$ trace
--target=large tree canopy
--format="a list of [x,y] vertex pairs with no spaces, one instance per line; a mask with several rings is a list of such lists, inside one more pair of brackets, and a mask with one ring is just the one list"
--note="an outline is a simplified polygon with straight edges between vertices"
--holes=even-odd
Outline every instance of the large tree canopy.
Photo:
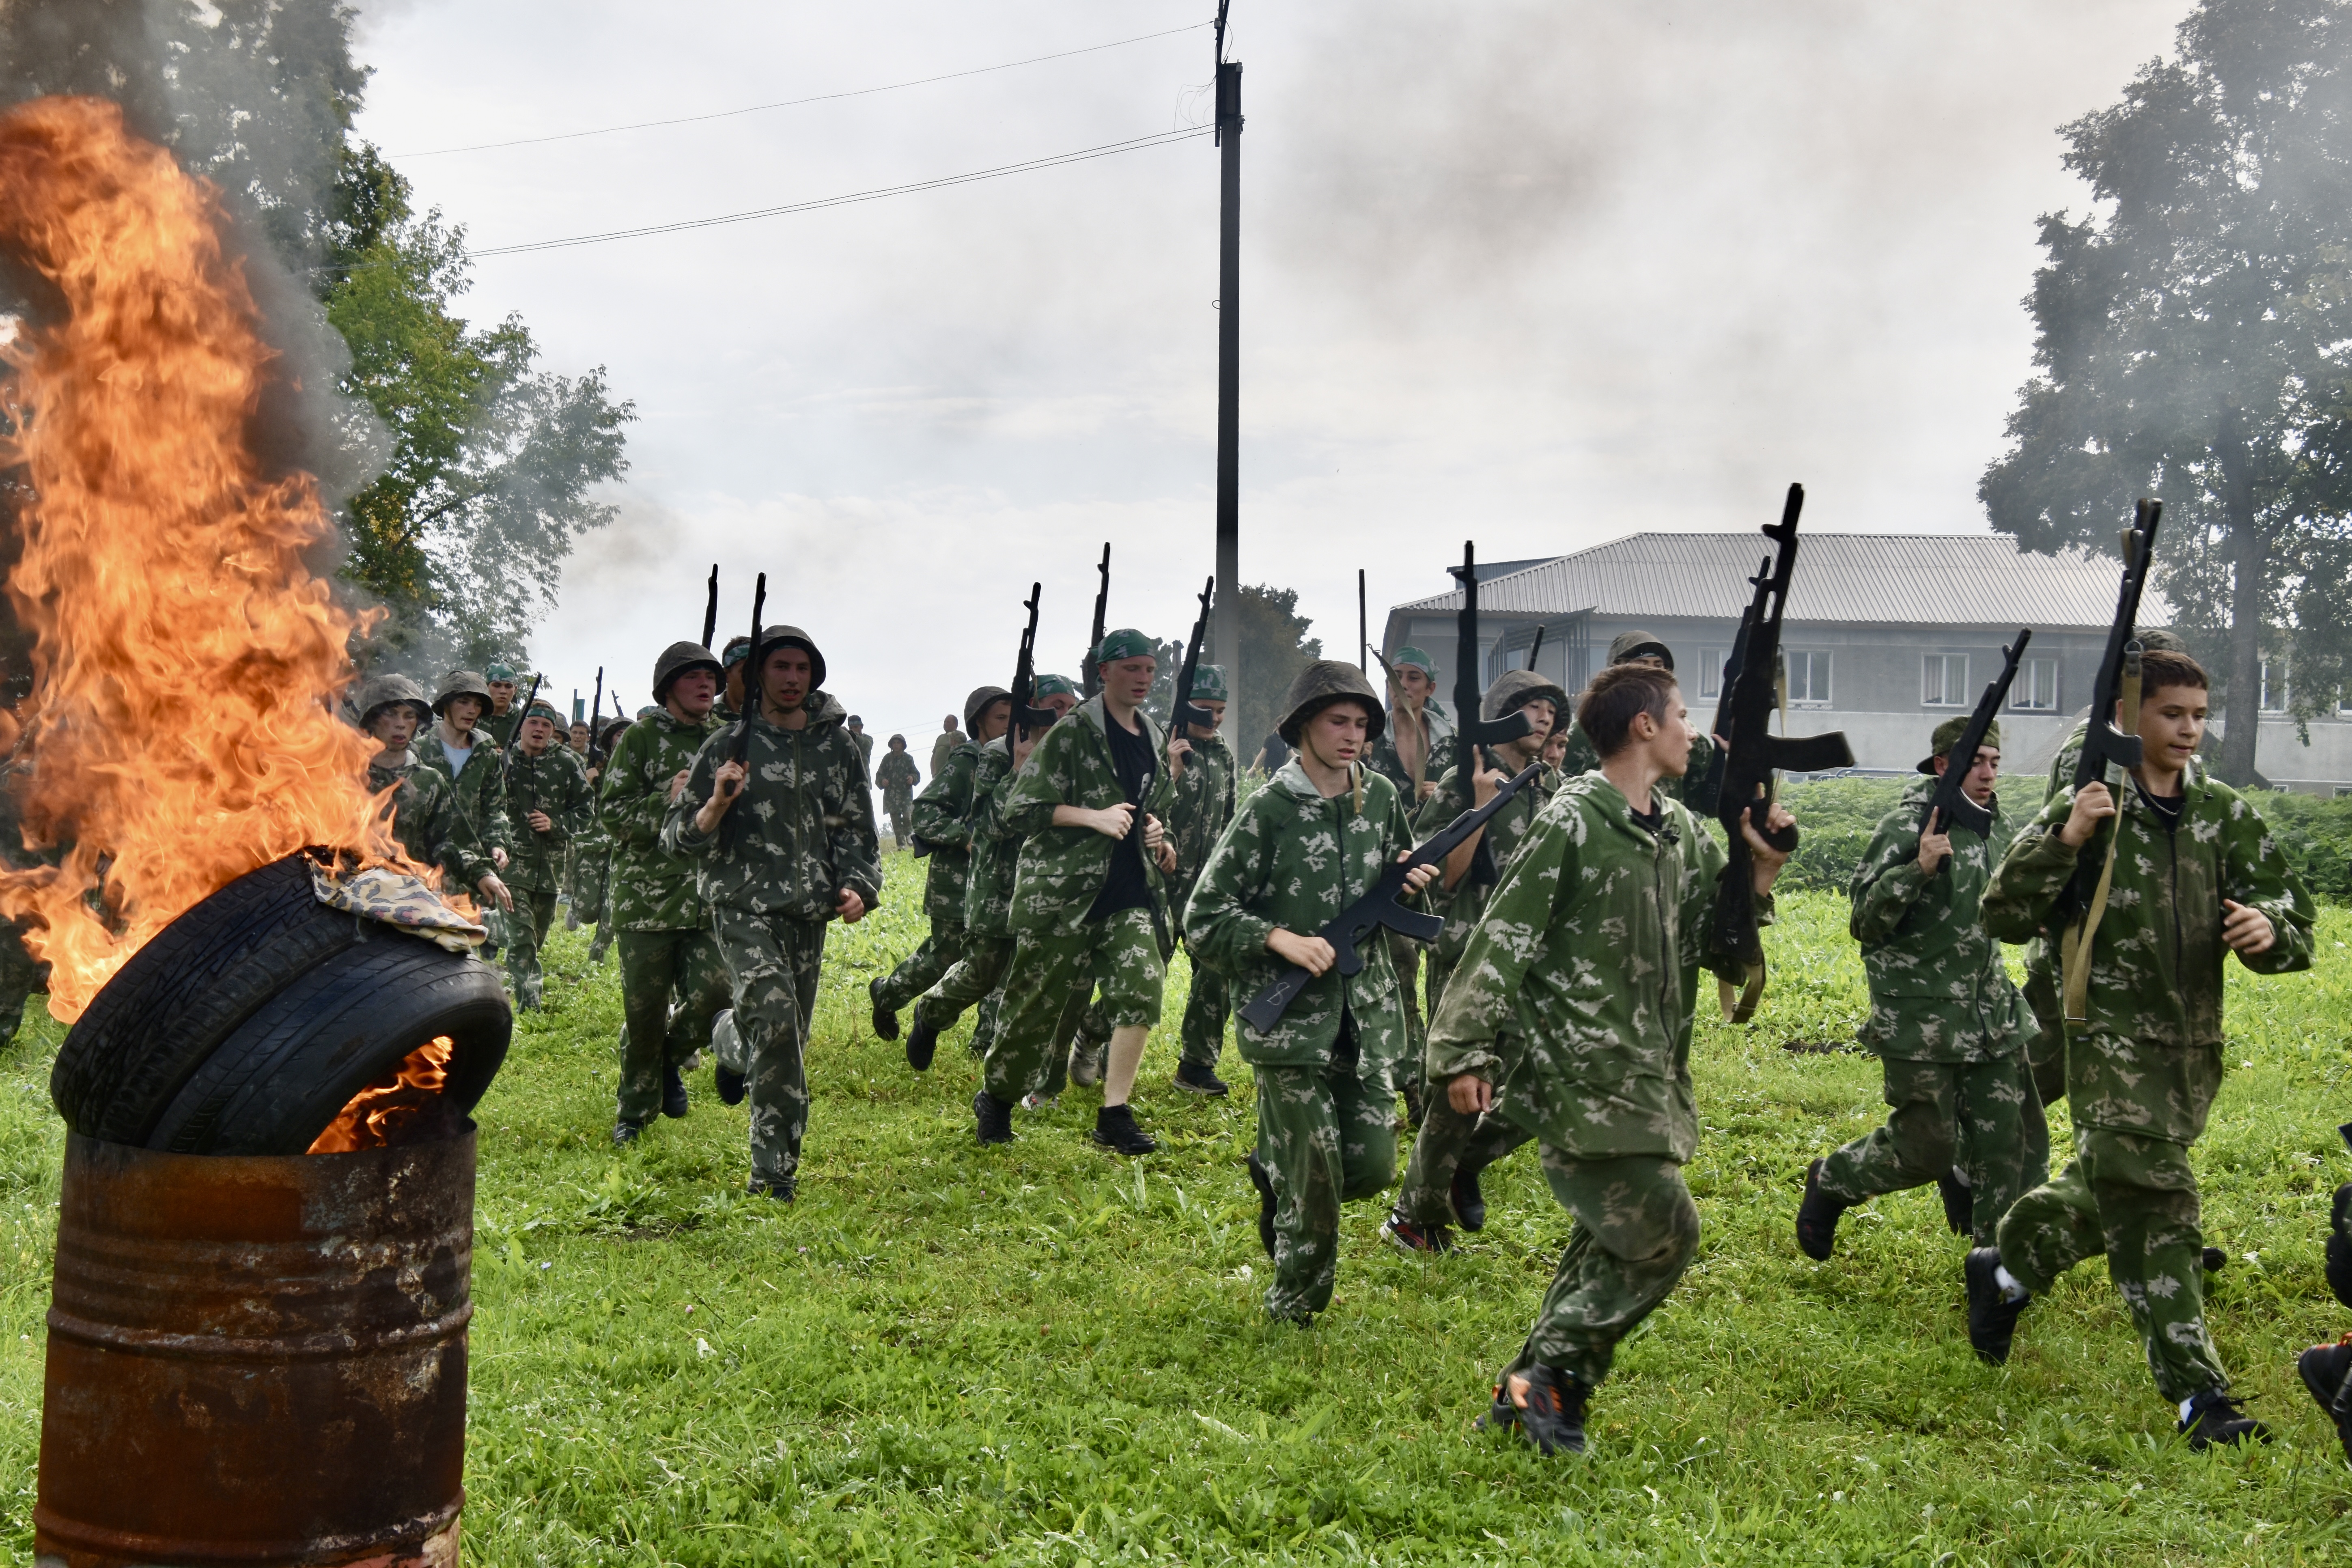
[[[2086,541],[2112,546],[2139,494],[2160,495],[2168,506],[2158,552],[2160,577],[2187,631],[2208,655],[2223,713],[2252,715],[2268,657],[2274,688],[2290,667],[2300,715],[2335,707],[2352,626],[2342,586],[2352,554],[2352,7],[2339,0],[2206,0],[2179,27],[2177,58],[2146,65],[2116,104],[2063,127],[2064,165],[2087,182],[2095,205],[2089,216],[2044,215],[2040,230],[2048,258],[2027,301],[2037,328],[2037,367],[2007,426],[2014,445],[1985,472],[1979,491],[1995,526],[2037,552]],[[2255,722],[2228,723],[2216,757],[2222,777],[2243,784],[2254,776]]]

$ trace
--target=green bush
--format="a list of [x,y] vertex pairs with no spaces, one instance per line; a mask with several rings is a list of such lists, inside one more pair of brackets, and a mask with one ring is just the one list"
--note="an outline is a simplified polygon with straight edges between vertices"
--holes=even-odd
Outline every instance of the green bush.
[[2315,897],[2339,903],[2352,899],[2352,797],[2333,798],[2288,793],[2263,793],[2253,796],[2282,848]]

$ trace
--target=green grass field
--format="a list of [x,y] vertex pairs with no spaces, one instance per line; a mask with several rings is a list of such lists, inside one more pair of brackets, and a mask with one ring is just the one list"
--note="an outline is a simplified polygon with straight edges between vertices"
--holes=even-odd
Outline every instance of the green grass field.
[[[1123,1163],[1087,1144],[1095,1098],[1074,1090],[1004,1150],[974,1145],[968,1106],[977,1078],[959,1029],[921,1079],[866,1029],[865,982],[920,937],[916,861],[890,858],[891,908],[850,931],[835,927],[810,1064],[815,1101],[797,1205],[745,1198],[745,1121],[696,1079],[694,1111],[618,1154],[608,1146],[619,992],[613,968],[589,973],[582,936],[556,942],[550,1009],[525,1019],[482,1121],[466,1552],[478,1563],[1346,1562],[2345,1563],[2352,1474],[2291,1367],[2301,1347],[2352,1326],[2319,1273],[2327,1197],[2351,1172],[2333,1125],[2352,1110],[2352,917],[2326,911],[2316,973],[2231,981],[2231,1078],[2199,1156],[2210,1237],[2233,1255],[2211,1296],[2211,1323],[2234,1375],[2284,1440],[2248,1454],[2191,1455],[2176,1440],[2104,1271],[2085,1266],[2028,1315],[2006,1368],[1979,1366],[1964,1340],[1958,1260],[1931,1188],[1850,1214],[1832,1264],[1805,1260],[1790,1230],[1805,1162],[1878,1119],[1875,1064],[1855,1054],[1791,1054],[1786,1042],[1846,1039],[1864,1004],[1860,971],[1834,893],[1785,899],[1769,1005],[1750,1029],[1703,1026],[1695,1056],[1706,1140],[1688,1173],[1706,1226],[1701,1258],[1596,1400],[1592,1454],[1566,1462],[1473,1430],[1493,1369],[1515,1349],[1567,1232],[1527,1153],[1489,1175],[1490,1226],[1452,1258],[1423,1264],[1381,1245],[1376,1203],[1349,1211],[1335,1305],[1311,1331],[1268,1325],[1244,1156],[1253,1127],[1247,1073],[1227,1051],[1234,1099],[1205,1103],[1170,1089],[1181,962],[1138,1103],[1162,1152]],[[42,1017],[0,1056],[0,1403],[6,1550],[29,1562],[46,1304],[62,1132],[46,1095],[58,1027]]]

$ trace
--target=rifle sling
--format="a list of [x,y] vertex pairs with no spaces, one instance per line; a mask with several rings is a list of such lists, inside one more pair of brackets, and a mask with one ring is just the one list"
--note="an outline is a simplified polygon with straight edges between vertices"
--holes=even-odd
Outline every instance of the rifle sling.
[[[2062,960],[2063,1017],[2067,1026],[2087,1026],[2087,990],[2094,939],[2107,904],[2119,841],[2122,818],[2118,798],[2116,814],[2111,820],[2106,851],[2094,894],[2081,920],[2062,937]],[[2137,717],[2140,696],[2140,680],[2137,671],[2127,672],[2123,681],[2122,712]]]

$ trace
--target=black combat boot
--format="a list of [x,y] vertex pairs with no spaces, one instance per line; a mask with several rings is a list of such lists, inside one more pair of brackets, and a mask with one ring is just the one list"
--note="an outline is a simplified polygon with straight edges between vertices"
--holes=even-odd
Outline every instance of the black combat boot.
[[1217,1075],[1213,1068],[1188,1062],[1181,1062],[1174,1075],[1175,1086],[1186,1091],[1208,1097],[1223,1097],[1229,1094],[1229,1085]]
[[1247,1172],[1259,1197],[1258,1234],[1268,1258],[1276,1256],[1276,1217],[1277,1199],[1269,1172],[1254,1151],[1246,1160]]
[[756,1176],[750,1178],[747,1187],[747,1195],[766,1197],[785,1204],[793,1203],[795,1198],[795,1184],[792,1179],[784,1178],[769,1179]]
[[1486,1212],[1479,1181],[1480,1168],[1466,1162],[1458,1163],[1450,1187],[1450,1199],[1454,1213],[1464,1230],[1474,1233],[1483,1230]]
[[2296,1365],[2306,1389],[2334,1424],[2348,1459],[2352,1459],[2352,1333],[2335,1342],[2312,1347],[2301,1353]]
[[1969,1235],[1973,1229],[1973,1191],[1970,1185],[1961,1181],[1956,1172],[1948,1169],[1936,1179],[1948,1227],[1954,1235]]
[[1158,1143],[1138,1126],[1129,1105],[1099,1107],[1092,1138],[1095,1142],[1122,1155],[1135,1156],[1150,1153],[1158,1149]]
[[1011,1118],[1013,1106],[996,1099],[983,1087],[976,1094],[973,1101],[978,1140],[982,1145],[1009,1143],[1014,1140]]
[[623,1120],[615,1122],[612,1135],[612,1142],[616,1148],[625,1148],[636,1142],[642,1134],[642,1124],[633,1121]]
[[1546,1456],[1560,1452],[1581,1454],[1586,1450],[1585,1413],[1591,1389],[1570,1373],[1537,1363],[1521,1373],[1528,1383],[1527,1405],[1517,1410],[1518,1423],[1531,1442]]
[[1968,1327],[1970,1342],[1979,1358],[1990,1364],[2004,1363],[2011,1351],[2016,1320],[2032,1301],[2030,1294],[2008,1301],[1995,1274],[2001,1260],[1997,1247],[1971,1248],[1963,1262],[1968,1310]]
[[2208,1246],[2202,1248],[2200,1259],[2202,1269],[2207,1273],[2219,1272],[2226,1267],[2228,1260],[2228,1254],[2221,1247]]
[[664,1084],[661,1111],[664,1116],[674,1119],[680,1119],[688,1115],[689,1102],[688,1090],[678,1066],[670,1065],[664,1068]]
[[722,1063],[715,1065],[714,1075],[716,1092],[722,1104],[731,1107],[741,1103],[747,1093],[747,1086],[744,1075]]
[[2335,1196],[2331,1216],[2331,1227],[2325,1245],[2325,1276],[2334,1294],[2346,1307],[2352,1307],[2352,1182],[2339,1187]]
[[927,1071],[932,1063],[940,1031],[926,1022],[919,1005],[907,1036],[906,1055],[909,1067],[918,1073]]
[[1843,1214],[1850,1205],[1823,1192],[1819,1184],[1825,1162],[1816,1158],[1808,1169],[1804,1192],[1795,1220],[1796,1239],[1802,1252],[1817,1261],[1825,1261],[1832,1255],[1836,1227]]
[[2179,1421],[2178,1432],[2186,1436],[2192,1450],[2200,1451],[2218,1446],[2271,1440],[2272,1435],[2263,1424],[2245,1415],[2237,1403],[2225,1390],[2210,1390],[2190,1397],[2189,1414]]
[[872,1012],[871,1022],[873,1031],[877,1037],[886,1041],[894,1041],[899,1037],[900,1030],[895,1010],[883,1005],[878,997],[879,988],[883,982],[878,978],[869,983],[868,991]]

